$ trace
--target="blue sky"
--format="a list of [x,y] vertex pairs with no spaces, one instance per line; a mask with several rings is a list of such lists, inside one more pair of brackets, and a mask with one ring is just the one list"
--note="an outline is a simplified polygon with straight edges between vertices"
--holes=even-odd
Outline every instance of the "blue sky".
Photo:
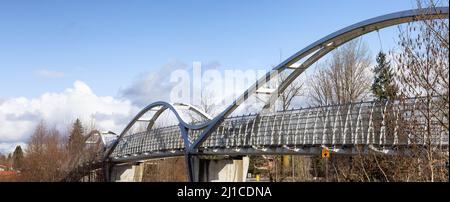
[[[63,131],[78,117],[85,123],[94,123],[97,129],[114,131],[118,134],[144,104],[166,98],[173,86],[167,81],[174,69],[192,67],[193,62],[201,61],[204,67],[221,70],[232,69],[269,70],[280,62],[280,55],[284,59],[317,40],[333,32],[358,22],[385,14],[414,8],[415,0],[342,0],[338,1],[324,0],[309,1],[269,0],[166,0],[162,1],[116,0],[80,0],[74,1],[64,0],[0,0],[0,153],[12,152],[16,145],[25,146],[37,123],[41,120]],[[394,27],[380,31],[383,49],[388,50],[395,45],[397,29]],[[380,41],[376,32],[363,36],[374,56],[380,49]]]
[[[415,0],[382,0],[372,1],[364,0],[274,1],[270,0],[216,1],[197,0],[131,1],[46,1],[0,0],[0,98],[7,98],[23,96],[28,98],[38,96],[46,92],[59,92],[72,85],[75,80],[83,80],[99,95],[119,96],[119,91],[127,87],[142,73],[155,71],[170,61],[177,60],[191,65],[193,61],[218,62],[222,68],[267,68],[278,63],[280,49],[284,59],[317,39],[356,22],[387,13],[413,8]],[[389,32],[383,35],[383,43],[390,43],[392,38]],[[371,48],[376,50],[379,43],[368,40]],[[51,72],[42,76],[41,71]]]

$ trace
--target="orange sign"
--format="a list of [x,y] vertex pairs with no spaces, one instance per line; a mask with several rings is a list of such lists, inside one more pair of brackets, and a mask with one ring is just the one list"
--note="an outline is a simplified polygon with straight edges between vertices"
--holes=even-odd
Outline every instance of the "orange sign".
[[330,156],[330,152],[328,148],[322,148],[322,158],[329,158]]

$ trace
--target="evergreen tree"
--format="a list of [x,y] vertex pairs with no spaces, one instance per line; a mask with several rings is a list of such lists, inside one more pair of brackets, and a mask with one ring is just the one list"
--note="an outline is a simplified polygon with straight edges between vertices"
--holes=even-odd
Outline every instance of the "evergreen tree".
[[6,156],[2,154],[0,154],[0,165],[5,165],[6,163]]
[[23,167],[24,155],[21,147],[20,145],[15,148],[15,149],[12,156],[12,168],[15,170],[21,170]]
[[73,156],[75,155],[82,150],[84,142],[84,137],[83,133],[84,133],[81,121],[78,119],[77,118],[73,125],[72,130],[71,130],[68,142],[68,151],[71,156]]
[[393,74],[390,65],[390,61],[386,61],[386,54],[382,52],[379,52],[376,59],[377,63],[377,64],[374,68],[374,81],[372,85],[372,91],[375,97],[379,100],[391,100],[396,98],[398,90],[398,88],[395,83]]
[[6,160],[7,162],[7,170],[10,170],[12,166],[12,157],[11,153],[9,153]]

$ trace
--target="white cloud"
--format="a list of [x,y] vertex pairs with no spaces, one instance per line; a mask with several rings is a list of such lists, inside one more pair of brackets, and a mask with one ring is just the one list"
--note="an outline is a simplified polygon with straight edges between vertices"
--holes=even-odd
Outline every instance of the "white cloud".
[[170,92],[172,89],[174,84],[170,82],[170,76],[172,72],[178,69],[187,69],[188,65],[182,62],[174,60],[166,64],[161,68],[157,71],[149,73],[144,73],[140,74],[130,86],[120,91],[121,96],[125,98],[131,99],[133,103],[139,106],[144,106],[153,102],[163,100],[168,101]]
[[43,69],[36,71],[36,74],[41,77],[46,78],[62,78],[66,75],[62,72],[52,71],[44,69]]
[[8,154],[13,152],[16,146],[20,145],[22,148],[23,150],[26,146],[27,145],[23,142],[14,142],[12,143],[0,143],[0,155],[8,155]]
[[[196,61],[191,65],[175,60],[166,64],[159,70],[154,72],[141,74],[130,86],[120,91],[121,97],[130,99],[136,105],[142,107],[156,101],[179,102],[187,103],[195,105],[201,105],[201,99],[208,99],[204,102],[214,106],[212,107],[215,114],[225,109],[229,105],[249,87],[260,78],[266,74],[267,70],[263,69],[257,70],[253,69],[245,70],[234,69],[232,68],[226,69],[220,68],[220,63],[216,62],[200,63],[197,70],[195,67]],[[235,114],[240,114],[242,109],[248,111],[246,106],[237,109]],[[246,104],[251,105],[254,103],[250,100]],[[255,97],[252,97],[254,101],[257,101]]]
[[[132,84],[119,92],[122,97],[130,99],[133,103],[137,105],[142,107],[156,101],[161,101],[176,102],[170,99],[171,92],[177,84],[176,82],[171,82],[171,75],[175,72],[180,70],[186,72],[190,77],[189,84],[191,84],[188,88],[192,88],[192,71],[193,66],[177,60],[173,60],[162,66],[159,70],[153,72],[143,73],[139,75]],[[205,71],[213,69],[217,69],[221,65],[217,62],[210,62],[201,65],[202,71]],[[183,100],[183,102],[192,103],[192,98],[187,100]],[[190,90],[191,94],[194,91]]]
[[44,120],[49,125],[61,130],[66,130],[68,126],[74,119],[79,118],[86,124],[94,119],[96,127],[101,130],[110,130],[119,133],[125,125],[138,110],[129,100],[123,99],[118,99],[108,96],[96,96],[88,85],[80,81],[75,81],[73,87],[59,93],[46,93],[37,98],[30,99],[22,97],[7,99],[0,103],[0,139],[1,149],[15,148],[12,146],[8,147],[7,144],[13,145],[18,142],[26,142],[32,133],[35,126],[40,120]]

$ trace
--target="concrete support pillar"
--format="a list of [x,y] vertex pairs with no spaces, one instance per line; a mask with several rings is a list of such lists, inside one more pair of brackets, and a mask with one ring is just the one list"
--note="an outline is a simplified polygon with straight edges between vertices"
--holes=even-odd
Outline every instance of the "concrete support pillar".
[[134,180],[132,181],[137,182],[142,182],[143,176],[145,165],[144,163],[139,163],[138,165],[134,165],[135,167],[134,166],[135,171],[134,176]]
[[143,173],[144,169],[144,165],[143,163],[140,163],[132,165],[130,164],[116,165],[112,168],[111,177],[111,181],[116,182],[141,182],[142,180]]
[[247,177],[248,170],[249,164],[249,158],[247,157],[226,158],[218,159],[202,159],[197,157],[193,157],[192,159],[194,174],[194,181],[201,182],[245,182]]

